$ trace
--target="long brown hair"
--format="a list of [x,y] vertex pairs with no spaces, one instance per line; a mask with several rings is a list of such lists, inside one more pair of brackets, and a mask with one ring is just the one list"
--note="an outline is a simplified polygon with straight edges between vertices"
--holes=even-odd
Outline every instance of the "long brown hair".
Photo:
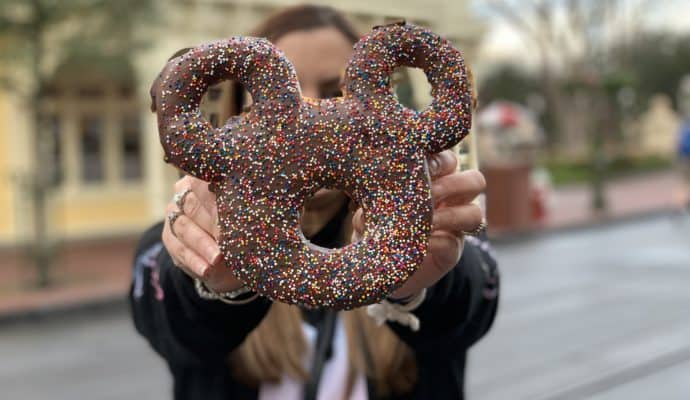
[[356,30],[343,14],[331,7],[305,4],[287,8],[270,16],[254,29],[251,34],[258,37],[264,37],[271,41],[275,41],[289,33],[296,31],[306,31],[321,28],[335,28],[354,44],[359,39],[359,35]]
[[[250,333],[246,339],[230,356],[231,369],[236,378],[249,385],[255,386],[263,382],[278,382],[285,374],[299,380],[306,380],[308,375],[303,366],[303,357],[308,347],[302,329],[302,316],[298,307],[276,302],[259,325]],[[356,373],[363,373],[375,383],[377,394],[384,396],[391,393],[404,393],[411,390],[417,378],[416,364],[411,349],[404,343],[386,326],[377,326],[364,309],[359,309],[341,313],[346,330],[350,364],[349,382],[351,390]],[[274,41],[291,32],[330,27],[335,28],[354,44],[359,38],[357,31],[341,13],[331,7],[314,5],[301,5],[285,9],[264,20],[251,34]],[[235,93],[235,98],[241,101],[240,88]]]

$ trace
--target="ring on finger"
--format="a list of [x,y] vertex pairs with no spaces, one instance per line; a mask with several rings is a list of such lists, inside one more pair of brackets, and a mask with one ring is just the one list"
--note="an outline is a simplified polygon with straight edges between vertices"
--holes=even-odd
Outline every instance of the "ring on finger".
[[175,193],[173,196],[173,201],[176,205],[182,214],[183,212],[184,214],[184,203],[187,195],[192,191],[191,188],[186,188],[181,192]]
[[183,212],[179,210],[174,210],[170,212],[169,212],[167,216],[168,221],[170,230],[173,235],[177,238],[178,237],[176,233],[175,234],[174,225],[175,221],[179,218],[179,216],[183,215]]
[[487,229],[488,225],[486,221],[482,221],[476,228],[470,231],[462,231],[461,233],[464,235],[474,236],[478,236],[485,232],[486,228]]

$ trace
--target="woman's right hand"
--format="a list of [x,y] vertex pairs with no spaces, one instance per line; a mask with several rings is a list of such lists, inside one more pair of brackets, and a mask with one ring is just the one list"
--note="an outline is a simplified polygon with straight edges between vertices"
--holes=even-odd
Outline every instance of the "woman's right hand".
[[[166,217],[162,237],[163,242],[174,263],[192,277],[202,280],[207,287],[217,292],[221,292],[237,290],[243,286],[242,282],[237,279],[230,269],[226,267],[217,242],[219,231],[217,220],[217,207],[215,195],[208,190],[208,184],[201,180],[186,175],[174,184],[175,193],[181,193],[188,189],[192,190],[184,197],[182,214],[177,217],[172,228]],[[166,215],[174,211],[178,211],[178,207],[172,199],[166,207]]]

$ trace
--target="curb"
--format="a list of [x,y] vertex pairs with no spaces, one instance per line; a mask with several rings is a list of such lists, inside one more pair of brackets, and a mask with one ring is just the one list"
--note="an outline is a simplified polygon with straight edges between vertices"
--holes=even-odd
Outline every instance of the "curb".
[[65,319],[88,316],[99,316],[105,314],[112,314],[124,311],[128,309],[128,301],[126,292],[121,295],[86,299],[68,303],[49,305],[43,307],[17,310],[0,314],[0,326],[5,326],[26,323],[33,323],[52,322]]
[[[38,308],[21,309],[0,314],[0,326],[6,326],[15,324],[51,322],[65,319],[89,316],[96,316],[126,312],[129,308],[127,292],[120,294],[97,298],[90,298],[68,303],[48,305]],[[497,235],[488,234],[492,245],[505,245],[518,244],[546,237],[550,235],[590,231],[606,227],[613,227],[634,222],[642,222],[664,217],[673,217],[676,209],[662,209],[625,216],[603,218],[595,221],[591,221],[554,228],[534,228],[504,233]]]
[[592,221],[571,224],[559,227],[545,228],[531,228],[493,235],[489,232],[489,239],[492,244],[515,244],[542,238],[556,234],[583,232],[599,229],[605,227],[614,227],[634,222],[642,222],[664,217],[673,217],[677,210],[672,208],[651,210],[646,212],[636,213],[624,216],[606,217]]

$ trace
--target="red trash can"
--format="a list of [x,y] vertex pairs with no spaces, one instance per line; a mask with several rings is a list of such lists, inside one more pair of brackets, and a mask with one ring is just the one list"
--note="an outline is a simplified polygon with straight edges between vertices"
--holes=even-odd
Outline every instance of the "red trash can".
[[532,221],[530,177],[533,166],[526,164],[509,164],[507,165],[492,165],[481,168],[487,181],[486,198],[486,208],[487,220],[492,231],[507,231],[528,229]]

